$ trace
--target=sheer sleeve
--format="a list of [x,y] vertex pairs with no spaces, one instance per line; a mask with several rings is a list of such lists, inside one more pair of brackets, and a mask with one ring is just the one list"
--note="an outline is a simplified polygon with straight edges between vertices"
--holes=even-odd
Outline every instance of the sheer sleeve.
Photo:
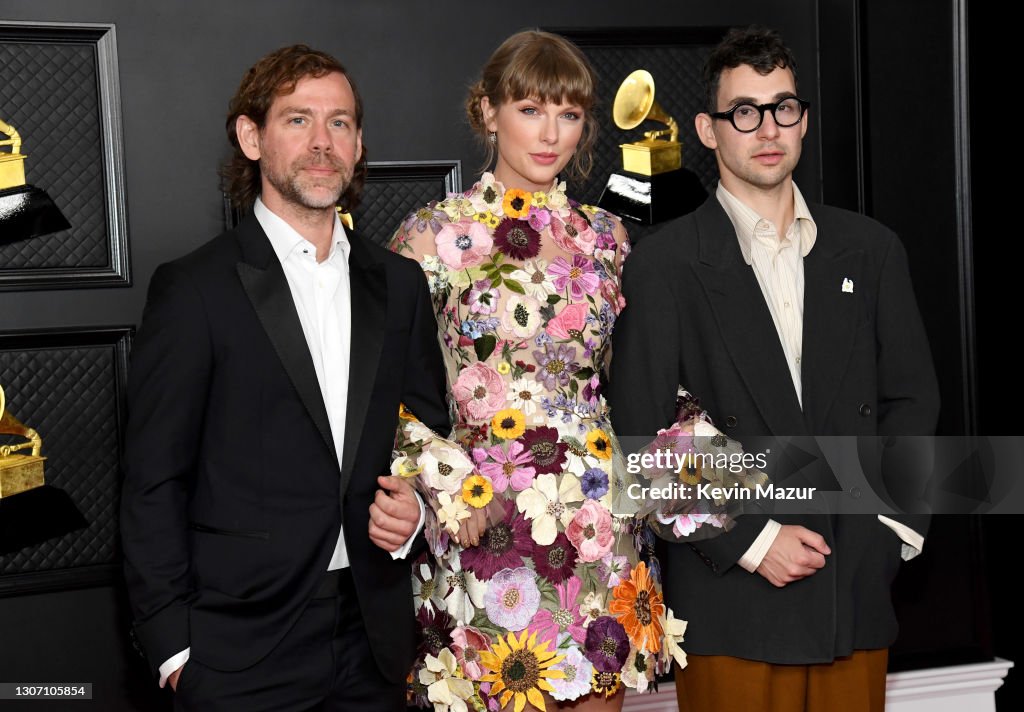
[[[449,537],[458,531],[461,521],[469,517],[471,508],[483,508],[490,514],[500,503],[496,502],[490,480],[479,473],[472,457],[472,444],[455,442],[451,433],[439,433],[430,429],[403,406],[393,454],[392,474],[408,478],[428,505],[425,526],[427,542],[435,555],[440,556],[447,550]],[[450,328],[457,316],[445,307],[452,289],[473,280],[472,268],[457,269],[458,247],[453,244],[461,234],[476,233],[473,221],[462,213],[462,198],[455,194],[440,204],[431,203],[410,213],[401,223],[389,242],[389,249],[418,262],[426,275],[438,328],[438,336],[445,363],[452,422],[458,422],[451,385],[456,379],[460,365],[456,350],[448,343]]]
[[675,542],[694,542],[710,538],[730,529],[740,515],[753,508],[758,488],[766,486],[768,479],[763,470],[766,462],[764,453],[746,453],[740,443],[729,438],[716,428],[695,397],[680,386],[677,395],[677,418],[670,427],[660,430],[654,440],[624,455],[613,504],[616,512],[630,513],[645,520],[660,538]]

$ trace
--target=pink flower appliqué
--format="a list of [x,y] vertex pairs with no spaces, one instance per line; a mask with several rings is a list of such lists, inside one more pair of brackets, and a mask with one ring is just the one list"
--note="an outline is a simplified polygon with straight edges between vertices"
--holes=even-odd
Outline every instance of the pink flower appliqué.
[[557,648],[559,634],[566,631],[577,643],[584,644],[586,637],[586,630],[583,624],[585,619],[580,613],[576,600],[582,585],[581,581],[578,577],[574,576],[555,586],[559,596],[559,607],[555,612],[545,609],[539,610],[531,622],[530,629],[538,631],[538,641],[547,640],[552,642],[552,649]]
[[573,256],[573,260],[571,265],[562,257],[556,258],[548,268],[548,273],[554,276],[553,284],[558,291],[564,290],[568,286],[570,297],[574,300],[582,300],[586,294],[593,294],[598,291],[600,284],[600,279],[594,270],[592,261],[588,258],[578,254]]
[[528,222],[538,233],[544,230],[551,222],[551,215],[550,211],[544,208],[539,208],[531,205],[528,216]]
[[615,315],[618,316],[625,307],[626,301],[617,283],[613,280],[609,279],[602,282],[600,289],[602,297],[609,303]]
[[586,562],[597,561],[610,551],[613,541],[611,517],[608,511],[594,500],[587,500],[576,513],[566,530],[566,534],[579,553],[579,560]]
[[575,212],[570,212],[567,220],[555,217],[551,220],[550,229],[553,239],[557,245],[571,254],[578,254],[593,255],[597,239],[597,235],[584,218]]
[[453,386],[452,390],[461,410],[471,419],[479,421],[489,419],[503,407],[505,402],[505,387],[501,375],[493,368],[483,363],[477,362],[462,370]]
[[505,569],[497,573],[490,581],[485,597],[485,608],[491,621],[511,631],[524,630],[539,608],[540,596],[533,570],[524,567],[513,569]]
[[497,311],[497,303],[500,297],[498,290],[490,288],[490,280],[485,279],[474,282],[468,296],[468,303],[470,308],[470,312],[476,314],[491,314]]
[[459,270],[480,265],[489,255],[493,245],[493,241],[486,227],[480,222],[468,219],[464,219],[458,222],[446,224],[435,236],[435,243],[438,255],[449,268]]
[[609,553],[602,558],[597,570],[598,576],[602,581],[606,581],[609,588],[612,588],[629,579],[632,567],[626,556],[617,556]]
[[582,330],[586,323],[586,317],[588,313],[588,306],[584,303],[575,303],[563,307],[560,313],[549,321],[544,330],[555,339],[568,339],[581,338]]
[[[493,486],[495,492],[502,492],[511,484],[513,490],[522,491],[530,487],[536,473],[535,469],[532,465],[532,454],[520,441],[512,441],[508,446],[507,454],[501,445],[495,445],[485,450],[476,447],[473,454],[481,473],[491,478]],[[491,462],[482,462],[484,453],[490,458]]]
[[705,513],[690,513],[676,516],[674,520],[672,531],[675,536],[680,537],[684,537],[693,533],[702,526],[706,524],[720,528],[724,527],[725,521],[721,515],[713,515]]
[[475,628],[468,626],[455,628],[451,635],[453,642],[451,646],[460,668],[469,680],[479,680],[485,671],[481,664],[479,650],[488,651],[490,647],[490,638]]

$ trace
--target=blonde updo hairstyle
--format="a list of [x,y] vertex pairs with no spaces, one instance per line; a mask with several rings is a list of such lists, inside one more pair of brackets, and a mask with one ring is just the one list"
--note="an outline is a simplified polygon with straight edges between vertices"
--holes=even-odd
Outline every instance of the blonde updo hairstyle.
[[499,46],[483,68],[480,80],[470,87],[466,103],[468,122],[487,152],[485,170],[494,163],[496,146],[489,141],[481,100],[487,96],[492,107],[497,108],[508,102],[529,99],[559,104],[564,101],[579,105],[584,111],[584,127],[574,154],[567,167],[567,174],[574,179],[584,179],[593,166],[593,149],[598,123],[593,111],[595,100],[595,78],[590,64],[580,49],[563,37],[538,30],[528,30],[512,35]]

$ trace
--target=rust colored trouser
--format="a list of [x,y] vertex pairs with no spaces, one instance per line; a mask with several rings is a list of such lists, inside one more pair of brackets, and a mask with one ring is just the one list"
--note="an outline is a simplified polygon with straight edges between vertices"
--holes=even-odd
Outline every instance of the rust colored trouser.
[[676,688],[680,712],[884,712],[888,649],[855,651],[852,656],[836,659],[832,664],[778,665],[724,656],[689,655],[686,669],[676,671]]

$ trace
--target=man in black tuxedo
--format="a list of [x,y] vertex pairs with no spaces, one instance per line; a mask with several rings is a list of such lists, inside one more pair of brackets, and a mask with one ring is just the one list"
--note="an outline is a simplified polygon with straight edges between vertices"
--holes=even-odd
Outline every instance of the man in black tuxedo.
[[155,272],[131,359],[121,519],[126,576],[138,637],[155,671],[174,688],[178,710],[402,710],[406,677],[414,658],[415,636],[409,563],[403,559],[423,522],[422,504],[405,480],[377,476],[388,471],[401,402],[439,433],[449,430],[444,375],[425,278],[415,264],[343,229],[335,208],[354,206],[366,171],[359,95],[343,67],[331,56],[298,45],[273,52],[250,69],[232,102],[226,128],[235,152],[224,171],[234,201],[253,210],[235,228]]
[[[798,98],[794,59],[775,32],[752,28],[732,31],[711,54],[706,67],[707,109],[694,120],[699,139],[715,153],[721,178],[715,198],[639,244],[624,266],[625,311],[616,326],[609,393],[614,427],[620,435],[649,435],[673,422],[677,384],[695,394],[718,426],[752,452],[770,449],[775,484],[827,487],[829,482],[791,450],[769,445],[758,436],[925,435],[933,433],[938,411],[937,387],[928,344],[911,286],[904,249],[892,231],[864,216],[804,201],[792,179],[808,124],[807,103]],[[678,617],[689,619],[686,644],[690,665],[676,678],[681,710],[882,710],[887,654],[897,629],[888,589],[901,561],[920,551],[928,518],[914,515],[840,515],[817,501],[802,514],[745,513],[731,531],[709,541],[666,546],[666,598]]]

